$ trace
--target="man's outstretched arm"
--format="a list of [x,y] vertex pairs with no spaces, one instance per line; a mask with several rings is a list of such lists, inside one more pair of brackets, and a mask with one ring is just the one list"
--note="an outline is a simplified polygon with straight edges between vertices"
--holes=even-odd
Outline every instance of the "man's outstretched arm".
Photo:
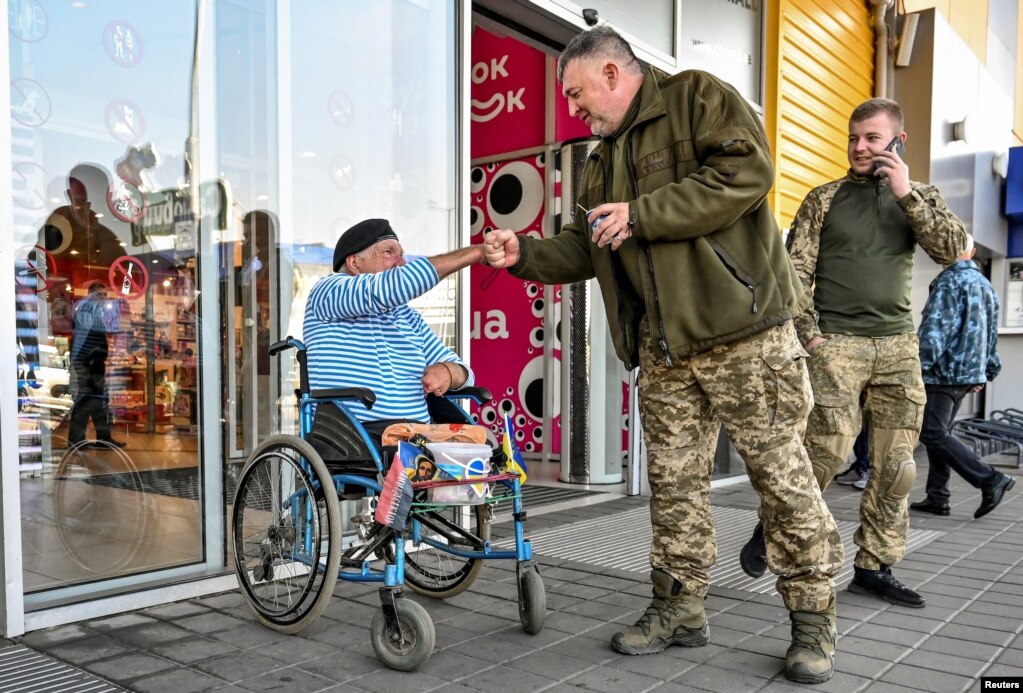
[[429,262],[433,265],[441,279],[464,268],[484,261],[483,245],[472,245],[440,255],[429,257]]

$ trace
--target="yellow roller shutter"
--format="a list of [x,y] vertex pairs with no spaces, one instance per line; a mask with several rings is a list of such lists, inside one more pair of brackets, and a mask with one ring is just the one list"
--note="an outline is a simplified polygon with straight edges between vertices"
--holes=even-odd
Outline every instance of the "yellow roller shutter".
[[772,207],[783,229],[787,228],[806,193],[813,187],[843,175],[848,168],[846,149],[848,116],[854,107],[873,95],[873,30],[869,0],[778,0],[769,12],[765,119],[775,158],[776,180],[771,199]]

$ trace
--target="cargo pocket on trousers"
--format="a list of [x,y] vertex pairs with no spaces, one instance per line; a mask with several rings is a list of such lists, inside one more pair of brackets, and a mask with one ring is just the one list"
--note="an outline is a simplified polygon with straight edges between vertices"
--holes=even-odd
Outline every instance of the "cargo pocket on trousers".
[[892,427],[910,430],[919,431],[922,425],[923,413],[926,402],[926,389],[903,385],[903,404],[900,411],[892,412]]
[[760,356],[766,365],[764,383],[768,420],[770,426],[785,426],[804,422],[814,403],[805,362],[806,353],[799,345],[770,353],[764,353]]

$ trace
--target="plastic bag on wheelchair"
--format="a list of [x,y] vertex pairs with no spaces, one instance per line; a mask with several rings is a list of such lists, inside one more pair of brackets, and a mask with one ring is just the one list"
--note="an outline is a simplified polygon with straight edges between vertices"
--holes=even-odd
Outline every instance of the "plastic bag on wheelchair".
[[490,493],[490,485],[483,481],[479,483],[453,483],[457,481],[471,482],[476,479],[484,479],[490,472],[490,460],[492,451],[489,446],[470,443],[437,443],[425,441],[422,448],[408,442],[400,441],[395,456],[395,463],[400,461],[409,477],[419,489],[427,489],[430,502],[449,505],[478,505],[485,502]]
[[[426,447],[432,454],[442,477],[446,476],[455,479],[470,481],[474,479],[486,477],[490,471],[491,448],[485,445],[476,445],[453,443],[430,443]],[[440,486],[429,489],[431,502],[464,505],[474,505],[483,503],[490,496],[490,484],[480,483],[449,486]]]

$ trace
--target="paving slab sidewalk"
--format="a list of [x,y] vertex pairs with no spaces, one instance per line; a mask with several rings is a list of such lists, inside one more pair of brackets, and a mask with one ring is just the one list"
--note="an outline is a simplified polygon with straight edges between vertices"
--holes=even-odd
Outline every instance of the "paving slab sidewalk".
[[[376,691],[383,693],[430,691],[799,691],[978,691],[980,676],[1023,676],[1023,492],[1010,493],[1000,507],[980,521],[971,517],[981,495],[957,478],[953,482],[953,509],[948,517],[912,514],[911,527],[941,532],[937,538],[906,556],[895,575],[929,599],[926,609],[903,608],[839,589],[839,641],[834,678],[813,688],[788,682],[780,672],[790,635],[787,614],[777,596],[712,586],[707,603],[711,630],[709,645],[694,649],[670,648],[658,656],[630,657],[617,654],[608,643],[613,632],[633,622],[650,601],[648,575],[539,556],[549,610],[543,631],[530,637],[521,630],[517,612],[514,565],[506,560],[489,563],[468,592],[442,602],[411,596],[424,604],[437,626],[437,650],[417,673],[386,670],[374,656],[367,627],[379,603],[375,587],[341,582],[325,614],[299,635],[285,636],[259,626],[237,591],[29,633],[14,641],[131,691]],[[645,498],[621,498],[529,517],[530,533],[644,508]],[[824,495],[837,519],[857,522],[859,493],[833,484]],[[755,509],[756,496],[745,482],[713,491],[714,505]],[[918,455],[920,474],[912,500],[921,499],[927,459]]]

